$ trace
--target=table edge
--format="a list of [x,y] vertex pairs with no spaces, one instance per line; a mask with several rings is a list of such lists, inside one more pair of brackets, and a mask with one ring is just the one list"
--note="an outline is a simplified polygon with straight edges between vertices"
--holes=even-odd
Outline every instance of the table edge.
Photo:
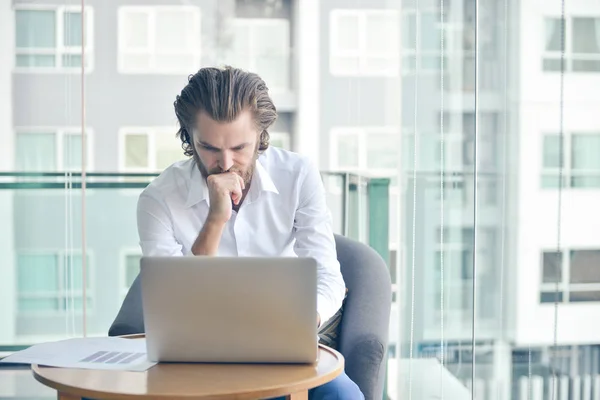
[[[136,394],[128,394],[112,392],[105,392],[85,389],[56,382],[45,377],[42,372],[43,369],[65,369],[67,368],[41,366],[37,364],[32,364],[31,369],[33,376],[38,382],[59,392],[81,397],[110,400],[115,399],[146,399],[161,400],[172,399],[173,397],[168,395]],[[260,397],[269,398],[284,396],[304,390],[308,390],[322,385],[331,381],[341,375],[345,367],[345,359],[341,353],[334,349],[319,343],[319,348],[329,353],[338,360],[337,367],[330,372],[316,378],[296,382],[285,387],[285,390],[278,388],[271,389],[267,388],[260,390]],[[234,394],[238,400],[246,398],[251,399],[255,398],[257,391],[243,392],[215,395],[209,397],[190,394],[184,394],[178,397],[182,398],[197,399],[209,398],[215,400],[221,400],[229,399]],[[127,338],[135,339],[145,337],[142,333],[141,335],[131,335]]]

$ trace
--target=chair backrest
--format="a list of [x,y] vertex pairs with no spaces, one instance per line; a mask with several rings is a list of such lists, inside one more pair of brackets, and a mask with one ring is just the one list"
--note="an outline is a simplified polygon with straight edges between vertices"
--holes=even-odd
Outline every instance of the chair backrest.
[[348,294],[344,305],[339,342],[339,350],[344,356],[346,360],[346,373],[361,389],[366,399],[381,399],[385,382],[387,352],[391,306],[391,281],[388,267],[385,262],[377,252],[367,245],[342,236],[336,235],[336,246],[342,274],[348,289]]
[[[391,302],[391,282],[388,268],[382,258],[369,246],[336,234],[337,255],[348,291],[343,314],[339,342],[339,349],[346,359],[346,373],[361,389],[366,399],[381,399],[386,371],[386,360]],[[109,336],[115,336],[145,332],[142,309],[140,277],[138,275],[131,286],[117,315],[109,330]]]

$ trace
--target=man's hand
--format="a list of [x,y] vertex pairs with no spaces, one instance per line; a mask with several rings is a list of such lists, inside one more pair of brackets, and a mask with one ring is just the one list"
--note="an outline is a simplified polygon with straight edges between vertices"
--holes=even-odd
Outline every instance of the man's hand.
[[232,203],[238,206],[243,197],[243,191],[245,188],[244,180],[237,174],[233,172],[227,172],[220,174],[215,174],[208,176],[207,180],[210,202],[210,207],[207,222],[220,224],[224,224],[231,218],[232,212]]

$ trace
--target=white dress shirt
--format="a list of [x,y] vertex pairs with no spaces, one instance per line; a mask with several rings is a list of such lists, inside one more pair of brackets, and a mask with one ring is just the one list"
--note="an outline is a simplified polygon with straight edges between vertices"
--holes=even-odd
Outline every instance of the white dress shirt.
[[[218,251],[218,256],[297,256],[314,258],[318,264],[317,309],[323,323],[332,317],[341,306],[345,292],[345,286],[337,259],[330,212],[327,207],[324,187],[318,169],[303,156],[280,149],[270,147],[258,157],[250,188],[238,212],[234,211],[223,232]],[[144,256],[174,256],[191,255],[191,249],[201,230],[209,212],[209,194],[206,182],[193,159],[172,164],[142,192],[138,201],[137,220],[141,248]]]

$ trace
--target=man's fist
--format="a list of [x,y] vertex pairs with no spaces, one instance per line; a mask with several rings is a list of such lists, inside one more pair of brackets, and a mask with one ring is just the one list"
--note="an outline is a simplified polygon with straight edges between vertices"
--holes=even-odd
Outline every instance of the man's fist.
[[227,172],[225,173],[209,175],[207,179],[208,191],[209,189],[210,207],[208,220],[213,222],[225,224],[231,218],[232,210],[232,204],[239,205],[242,200],[245,187],[243,179],[237,174],[233,172]]

